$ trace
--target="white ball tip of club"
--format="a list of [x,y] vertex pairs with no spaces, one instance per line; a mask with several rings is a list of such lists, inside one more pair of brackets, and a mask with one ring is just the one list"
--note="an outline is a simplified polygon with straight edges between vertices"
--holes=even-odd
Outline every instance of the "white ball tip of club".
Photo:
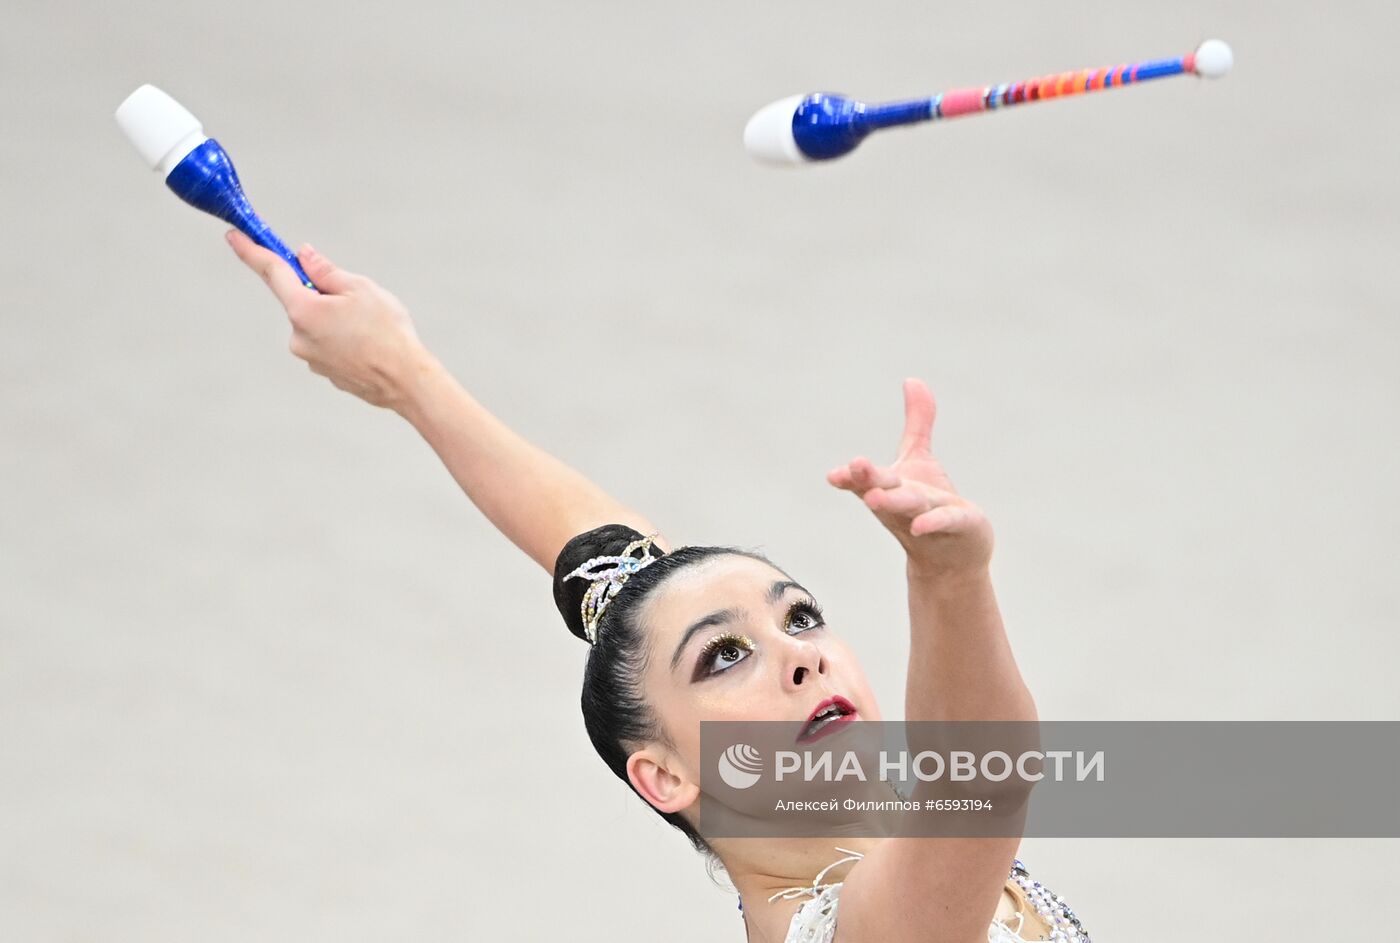
[[181,159],[204,139],[202,125],[196,117],[165,92],[151,84],[144,84],[129,95],[115,111],[115,118],[120,128],[152,169],[162,169],[162,163],[172,163],[167,159],[182,145],[187,145],[179,156]]
[[766,163],[790,166],[803,164],[809,162],[797,146],[792,130],[793,116],[807,95],[795,95],[774,102],[760,109],[747,122],[743,135],[744,146],[753,157]]
[[1202,43],[1195,52],[1194,67],[1197,74],[1206,78],[1216,79],[1224,76],[1231,70],[1233,63],[1233,53],[1230,46],[1221,39],[1209,39]]

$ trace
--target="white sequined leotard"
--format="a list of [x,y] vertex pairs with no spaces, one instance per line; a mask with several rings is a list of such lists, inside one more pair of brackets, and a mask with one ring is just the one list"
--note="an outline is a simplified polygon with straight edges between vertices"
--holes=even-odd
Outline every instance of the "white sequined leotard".
[[[1043,929],[1033,928],[1025,913],[1018,913],[1011,922],[996,918],[988,928],[987,940],[991,943],[1029,943],[1033,941],[1052,941],[1056,943],[1091,943],[1090,938],[1077,917],[1065,901],[1038,882],[1032,881],[1023,862],[1016,858],[1008,880],[1019,889],[1026,905],[1034,910]],[[835,866],[864,857],[860,853],[838,848],[846,856],[821,871],[809,887],[791,888],[769,897],[770,901],[810,895],[812,899],[801,904],[791,921],[784,943],[831,943],[835,933],[842,883],[821,884],[822,878]]]

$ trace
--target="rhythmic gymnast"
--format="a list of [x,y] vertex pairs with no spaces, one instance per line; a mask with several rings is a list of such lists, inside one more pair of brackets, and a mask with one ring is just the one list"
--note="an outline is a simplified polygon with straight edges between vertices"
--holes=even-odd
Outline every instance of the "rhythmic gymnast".
[[[704,839],[696,828],[700,796],[700,722],[754,719],[806,722],[834,697],[841,713],[876,722],[882,715],[860,663],[835,626],[828,625],[814,596],[761,554],[733,547],[674,546],[651,521],[503,424],[468,393],[419,340],[404,304],[367,276],[347,272],[305,245],[295,255],[318,291],[310,291],[285,258],[231,229],[227,237],[237,256],[269,285],[291,322],[290,352],[339,388],[405,417],[430,445],[474,504],[500,532],[553,576],[553,598],[569,630],[589,645],[581,697],[585,730],[608,767],[701,852],[722,865],[740,895],[740,909],[749,943],[833,943],[839,918],[839,943],[928,943],[932,941],[1090,940],[1072,909],[1029,875],[1016,855],[1021,837],[847,837],[838,849],[826,838]],[[904,428],[893,463],[880,466],[861,456],[826,473],[829,484],[857,496],[905,550],[910,630],[905,720],[1037,721],[1036,706],[1014,660],[988,574],[994,533],[983,511],[959,494],[930,448],[936,402],[921,380],[904,381]]]

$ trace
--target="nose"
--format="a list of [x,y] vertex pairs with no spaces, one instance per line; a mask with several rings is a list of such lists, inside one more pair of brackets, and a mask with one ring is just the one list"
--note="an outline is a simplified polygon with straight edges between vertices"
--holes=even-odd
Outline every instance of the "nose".
[[797,690],[812,682],[815,676],[825,675],[829,668],[828,661],[819,648],[811,641],[799,637],[787,636],[784,645],[783,672],[783,685],[790,690]]

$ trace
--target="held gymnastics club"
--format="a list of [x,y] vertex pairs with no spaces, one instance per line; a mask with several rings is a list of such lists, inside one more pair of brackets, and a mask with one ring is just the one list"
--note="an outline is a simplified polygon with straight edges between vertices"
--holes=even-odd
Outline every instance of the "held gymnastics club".
[[287,261],[307,288],[317,290],[300,265],[295,255],[258,215],[245,195],[231,159],[218,142],[206,136],[198,119],[165,92],[146,83],[130,94],[114,112],[117,123],[152,169],[160,172],[171,190],[185,202],[234,226],[256,243],[272,251]]
[[1072,71],[1004,85],[955,89],[927,98],[871,105],[838,95],[823,93],[793,96],[771,103],[754,114],[744,129],[744,145],[751,155],[763,162],[781,165],[802,165],[841,157],[855,149],[871,132],[887,128],[990,111],[1007,106],[1129,85],[1148,80],[1188,73],[1212,79],[1225,76],[1233,65],[1233,53],[1226,42],[1211,38],[1187,56],[1103,68]]

